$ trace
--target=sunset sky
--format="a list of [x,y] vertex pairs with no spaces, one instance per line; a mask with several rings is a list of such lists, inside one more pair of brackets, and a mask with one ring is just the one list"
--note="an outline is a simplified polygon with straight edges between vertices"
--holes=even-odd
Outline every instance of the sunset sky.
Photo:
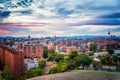
[[120,36],[120,0],[0,0],[0,36],[26,36],[30,35],[34,37],[55,36],[64,36],[83,35],[107,35],[108,30],[110,30],[112,34],[119,36]]

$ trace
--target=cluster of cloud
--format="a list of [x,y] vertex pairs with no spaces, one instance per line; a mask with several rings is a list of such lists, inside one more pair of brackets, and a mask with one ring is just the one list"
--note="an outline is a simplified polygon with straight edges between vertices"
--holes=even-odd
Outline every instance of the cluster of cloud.
[[61,36],[68,35],[88,35],[86,34],[95,35],[107,35],[108,28],[109,29],[115,34],[120,36],[120,31],[119,33],[120,27],[120,4],[119,0],[78,0],[80,1],[76,0],[3,0],[1,1],[0,2],[0,35],[7,35],[20,36],[33,35],[37,37],[44,36],[52,36],[56,35]]

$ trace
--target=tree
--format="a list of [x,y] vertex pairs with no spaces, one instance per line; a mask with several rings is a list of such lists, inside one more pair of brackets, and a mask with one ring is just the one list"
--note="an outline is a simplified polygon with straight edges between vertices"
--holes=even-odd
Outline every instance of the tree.
[[51,53],[48,59],[48,61],[55,61],[55,57],[57,56],[57,53],[53,53],[52,55]]
[[94,60],[92,62],[93,67],[95,67],[99,66],[99,62]]
[[54,49],[50,49],[49,52],[51,54],[55,53],[55,50]]
[[96,52],[97,49],[97,45],[95,44],[90,44],[90,51],[92,51]]
[[107,51],[111,56],[114,52],[115,51],[111,48],[108,48],[110,49],[107,49]]
[[101,62],[93,60],[92,63],[94,69],[97,70],[102,67]]
[[81,54],[75,58],[76,62],[76,65],[79,67],[81,64],[83,67],[84,69],[84,66],[87,66],[92,63],[92,59],[87,55],[85,54]]
[[109,54],[103,54],[105,55],[101,55],[100,58],[101,63],[105,65],[110,65],[111,63],[111,58]]
[[68,60],[67,63],[67,68],[68,72],[70,70],[72,70],[76,68],[76,64],[75,60]]
[[55,56],[55,60],[57,63],[60,62],[62,60],[64,60],[64,55],[60,54],[57,54],[56,58]]
[[48,58],[49,52],[48,48],[46,47],[44,47],[43,53],[43,57],[46,58]]
[[39,68],[44,69],[44,68],[46,65],[46,61],[44,60],[42,60],[38,62],[38,64]]
[[75,51],[70,51],[72,52],[68,55],[70,59],[74,59],[77,55],[78,57],[78,52],[74,50]]
[[90,52],[89,55],[90,56],[94,56],[94,52]]
[[112,61],[112,65],[113,65],[117,66],[119,61],[119,57],[116,55],[114,55],[111,57]]
[[11,75],[10,71],[9,71],[7,66],[4,66],[2,74],[5,80],[11,80],[12,79],[12,75]]

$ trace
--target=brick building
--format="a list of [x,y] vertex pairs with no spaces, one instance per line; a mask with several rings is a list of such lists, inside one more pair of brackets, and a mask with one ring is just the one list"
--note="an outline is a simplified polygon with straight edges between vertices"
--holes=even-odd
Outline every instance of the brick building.
[[35,45],[31,44],[29,45],[25,45],[23,48],[23,52],[26,58],[27,57],[34,58],[38,58],[42,59],[43,57],[43,46],[39,45]]
[[39,43],[41,42],[35,41],[26,41],[22,42],[19,42],[15,43],[16,47],[16,50],[21,51],[24,53],[24,57],[33,58],[37,58],[42,59],[43,57],[43,46]]
[[24,76],[24,54],[20,52],[18,52],[12,49],[8,49],[10,48],[0,46],[0,59],[2,62],[2,63],[6,65],[10,71],[12,75],[17,76],[19,77]]

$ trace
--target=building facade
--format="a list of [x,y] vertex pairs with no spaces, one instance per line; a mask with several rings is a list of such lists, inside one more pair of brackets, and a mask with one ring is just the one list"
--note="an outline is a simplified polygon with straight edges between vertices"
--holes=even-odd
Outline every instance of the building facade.
[[20,77],[24,76],[24,54],[22,52],[18,52],[12,49],[8,49],[10,48],[0,46],[0,59],[4,65],[5,64],[8,68],[9,70],[12,75]]
[[18,42],[14,45],[16,45],[16,49],[19,51],[22,51],[24,53],[24,57],[31,58],[37,58],[42,59],[43,57],[43,46],[39,43],[41,42],[35,41],[25,41],[23,42]]

